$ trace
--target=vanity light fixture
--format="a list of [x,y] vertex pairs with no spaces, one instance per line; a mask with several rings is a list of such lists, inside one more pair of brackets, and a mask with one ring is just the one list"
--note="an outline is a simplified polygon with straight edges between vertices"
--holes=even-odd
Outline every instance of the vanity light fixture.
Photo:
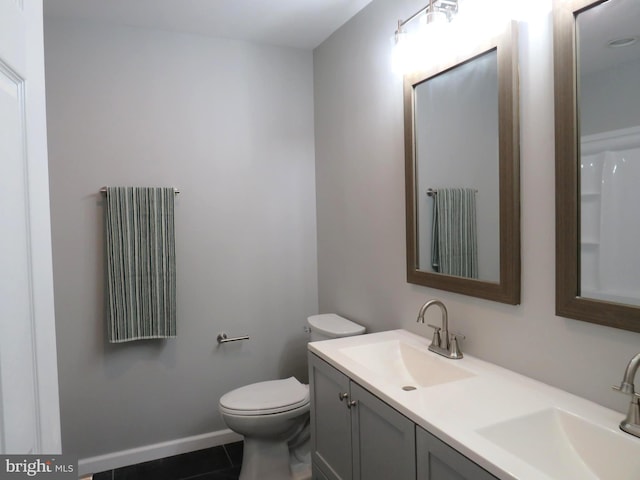
[[446,21],[446,22],[450,22],[454,15],[458,13],[458,0],[429,0],[429,3],[405,20],[398,20],[398,27],[395,33],[395,38],[396,44],[400,43],[402,38],[407,33],[404,27],[413,20],[420,18],[424,23],[428,24]]
[[[430,49],[429,57],[424,55],[425,49],[435,42],[439,43],[446,26],[458,12],[458,0],[429,0],[429,3],[405,20],[398,20],[398,25],[395,34],[395,44],[392,57],[392,67],[394,72],[403,75],[411,71],[420,70],[425,68],[424,62],[430,61],[442,54],[442,49]],[[408,24],[416,19],[420,20],[418,29],[407,29]]]

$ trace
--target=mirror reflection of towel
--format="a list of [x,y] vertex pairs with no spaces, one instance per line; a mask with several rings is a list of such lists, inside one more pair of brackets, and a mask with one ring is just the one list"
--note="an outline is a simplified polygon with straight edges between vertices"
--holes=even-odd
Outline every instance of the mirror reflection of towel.
[[432,226],[432,237],[431,260],[433,271],[444,274],[472,278],[478,278],[478,264],[475,190],[468,188],[439,188],[434,198]]
[[174,188],[107,187],[105,212],[106,254],[106,295],[109,341],[113,343],[155,338],[176,337],[176,284],[174,218]]

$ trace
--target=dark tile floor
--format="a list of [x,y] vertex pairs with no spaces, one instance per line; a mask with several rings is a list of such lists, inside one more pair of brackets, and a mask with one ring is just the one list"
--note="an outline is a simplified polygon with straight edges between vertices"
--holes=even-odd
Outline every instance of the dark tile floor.
[[99,473],[93,475],[93,480],[238,480],[242,461],[243,443],[238,442],[231,444],[225,445],[156,460]]

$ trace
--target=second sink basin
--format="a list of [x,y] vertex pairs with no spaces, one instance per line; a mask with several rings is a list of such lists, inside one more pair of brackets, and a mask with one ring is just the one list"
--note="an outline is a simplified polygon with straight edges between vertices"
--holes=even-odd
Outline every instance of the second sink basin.
[[391,341],[381,342],[342,348],[341,353],[363,366],[388,382],[407,389],[432,386],[464,379],[475,375],[464,369],[454,365],[456,361],[441,358],[436,355],[399,340]]
[[567,480],[613,479],[620,480],[640,480],[640,440],[636,439],[616,430],[611,430],[592,423],[581,417],[557,408],[550,408],[542,411],[486,427],[477,431],[482,436],[552,477]]

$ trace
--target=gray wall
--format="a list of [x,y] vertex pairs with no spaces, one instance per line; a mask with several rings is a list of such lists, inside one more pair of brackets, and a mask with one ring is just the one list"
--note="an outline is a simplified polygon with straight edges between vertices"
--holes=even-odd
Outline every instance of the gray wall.
[[[69,23],[49,18],[45,20],[45,42],[54,268],[63,449],[81,458],[224,429],[216,407],[221,394],[243,384],[295,374],[306,378],[304,319],[317,311],[317,289],[312,64],[311,52],[172,33]],[[159,185],[179,187],[176,210],[178,289],[178,335],[176,339],[107,345],[103,312],[103,205],[98,190],[104,185]],[[217,348],[215,335],[222,330],[230,335],[249,334],[252,340]]]
[[[392,35],[398,18],[407,18],[425,3],[411,0],[376,0],[314,51],[314,73],[319,289],[320,312],[337,312],[376,331],[402,327],[428,337],[430,330],[414,321],[419,308],[427,299],[440,298],[448,305],[451,328],[468,336],[462,345],[464,351],[624,412],[629,399],[611,390],[610,386],[619,382],[629,358],[640,349],[639,334],[557,317],[554,313],[555,278],[554,143],[552,46],[551,15],[547,13],[520,25],[522,241],[522,301],[520,306],[510,306],[408,284],[405,280],[405,239],[402,80],[391,72]],[[435,309],[426,323],[439,322]]]

